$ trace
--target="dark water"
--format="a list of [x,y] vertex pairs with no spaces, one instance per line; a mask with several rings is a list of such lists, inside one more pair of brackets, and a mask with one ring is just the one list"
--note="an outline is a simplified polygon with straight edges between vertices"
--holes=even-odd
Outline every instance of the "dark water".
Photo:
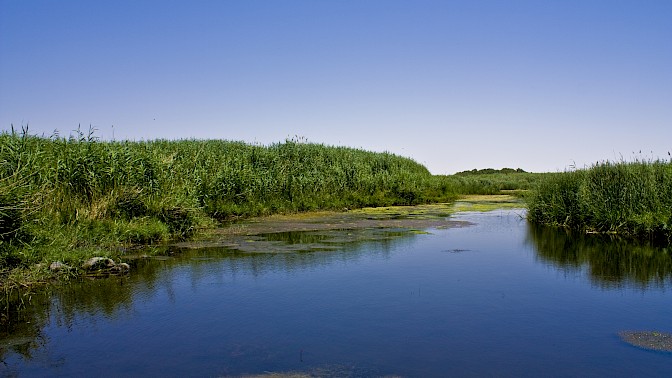
[[[408,234],[391,239],[344,244],[339,250],[277,254],[246,254],[224,249],[187,250],[178,257],[162,261],[140,261],[130,276],[69,285],[46,296],[35,295],[29,305],[4,326],[0,340],[0,375],[39,376],[239,376],[249,374],[300,372],[317,376],[385,376],[432,377],[455,376],[600,376],[607,377],[669,376],[672,366],[672,353],[651,351],[631,346],[618,339],[619,330],[657,330],[672,333],[672,259],[669,251],[619,241],[571,236],[559,231],[530,227],[517,210],[484,213],[463,213],[456,217],[477,223],[474,227],[430,230],[431,234]],[[320,241],[323,235],[298,237],[294,234],[286,236],[287,242]]]

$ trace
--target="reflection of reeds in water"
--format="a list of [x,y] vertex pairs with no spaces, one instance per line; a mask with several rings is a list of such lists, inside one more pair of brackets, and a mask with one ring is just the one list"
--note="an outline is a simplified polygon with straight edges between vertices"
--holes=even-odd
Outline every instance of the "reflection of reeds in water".
[[535,248],[537,256],[540,260],[551,264],[561,269],[574,270],[580,270],[587,268],[591,281],[602,287],[614,287],[633,286],[644,288],[653,286],[664,287],[672,285],[672,250],[668,247],[662,247],[643,242],[639,243],[618,238],[612,235],[585,235],[579,232],[575,232],[542,226],[530,225],[528,236],[528,240]]
[[[134,300],[155,296],[157,292],[167,292],[170,298],[174,295],[175,288],[174,271],[182,274],[185,266],[189,266],[189,279],[195,283],[211,277],[233,277],[237,275],[251,275],[257,277],[277,272],[296,272],[336,263],[340,264],[357,261],[364,256],[376,256],[388,258],[393,246],[406,238],[413,238],[415,233],[385,230],[333,230],[314,232],[293,232],[258,235],[252,244],[259,243],[258,249],[250,253],[228,248],[183,249],[168,251],[176,257],[140,258],[129,260],[133,271],[132,277],[121,276],[102,279],[73,281],[63,286],[32,288],[28,300],[25,292],[16,289],[6,292],[6,296],[0,300],[0,364],[5,352],[10,350],[30,360],[34,351],[43,344],[39,330],[52,319],[60,324],[72,325],[78,316],[102,314],[111,319],[123,317],[127,312],[132,311]],[[266,242],[286,245],[290,248],[297,243],[308,242],[309,249],[302,253],[260,253],[268,250]],[[311,250],[323,250],[328,247],[333,250],[329,252],[311,252]],[[272,247],[281,250],[282,246],[277,245]],[[318,247],[323,242],[323,248]]]

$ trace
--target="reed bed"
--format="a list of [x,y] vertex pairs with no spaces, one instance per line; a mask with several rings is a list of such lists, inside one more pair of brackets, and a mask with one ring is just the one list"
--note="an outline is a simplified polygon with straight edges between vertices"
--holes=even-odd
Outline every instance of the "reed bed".
[[13,131],[0,134],[0,270],[17,266],[58,260],[76,262],[94,253],[98,255],[135,244],[147,244],[188,237],[196,230],[241,217],[326,209],[340,209],[370,206],[404,205],[453,200],[458,193],[453,185],[430,174],[426,168],[410,159],[387,153],[375,153],[353,148],[335,147],[289,140],[268,146],[252,145],[240,142],[212,140],[99,141],[91,131],[64,138],[56,136],[46,138]]
[[546,175],[528,201],[528,219],[534,223],[547,224],[600,233],[613,233],[640,238],[659,239],[668,244],[672,243],[672,161],[659,161],[611,162],[598,163],[587,169]]
[[466,171],[447,176],[437,176],[437,180],[443,181],[452,187],[455,192],[462,194],[474,194],[489,195],[507,193],[521,197],[525,197],[534,188],[536,184],[546,173],[532,173],[526,172],[521,169],[504,168],[500,170],[488,169]]

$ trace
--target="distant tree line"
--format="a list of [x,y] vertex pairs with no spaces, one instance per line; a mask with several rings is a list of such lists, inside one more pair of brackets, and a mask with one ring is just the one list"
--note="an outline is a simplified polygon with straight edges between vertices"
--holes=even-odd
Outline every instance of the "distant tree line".
[[499,170],[490,168],[484,169],[475,169],[459,172],[455,175],[471,175],[494,174],[504,174],[523,173],[527,173],[526,171],[520,168],[515,169],[511,168],[503,168]]

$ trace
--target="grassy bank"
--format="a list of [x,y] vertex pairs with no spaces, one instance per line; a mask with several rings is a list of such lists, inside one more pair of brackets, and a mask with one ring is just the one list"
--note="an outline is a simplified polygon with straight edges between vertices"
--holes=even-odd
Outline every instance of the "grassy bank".
[[567,227],[591,232],[616,233],[632,237],[658,239],[669,244],[672,240],[672,161],[600,163],[588,169],[547,175],[528,201],[528,217],[532,222]]
[[12,268],[56,261],[75,264],[92,255],[110,256],[120,249],[136,244],[150,244],[188,237],[199,229],[211,227],[221,221],[251,216],[312,210],[414,204],[455,199],[457,192],[451,183],[432,176],[425,167],[411,160],[388,153],[375,153],[357,149],[291,141],[265,146],[218,140],[197,140],[129,142],[100,142],[90,133],[67,138],[44,138],[22,133],[11,132],[0,134],[0,268],[5,272]]
[[521,197],[525,197],[536,185],[546,173],[534,173],[526,172],[521,169],[504,168],[499,170],[491,169],[484,169],[459,172],[453,175],[443,176],[437,176],[437,179],[449,183],[453,190],[460,194],[469,195],[473,194],[492,195],[507,193]]

